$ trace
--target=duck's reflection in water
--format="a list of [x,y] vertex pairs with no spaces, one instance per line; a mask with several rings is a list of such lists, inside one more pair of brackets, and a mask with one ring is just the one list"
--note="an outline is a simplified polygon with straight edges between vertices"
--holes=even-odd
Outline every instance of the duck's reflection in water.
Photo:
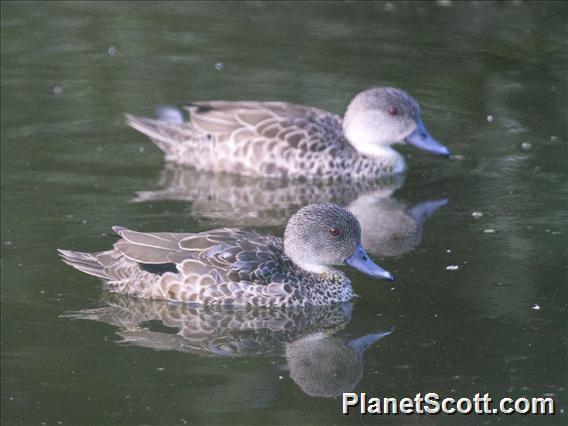
[[314,333],[286,344],[286,357],[291,377],[301,388],[305,393],[311,396],[328,397],[333,398],[339,396],[344,392],[351,392],[363,377],[363,355],[366,349],[379,340],[391,333],[393,329],[386,331],[368,334],[350,341],[335,336],[331,336],[320,333]]
[[351,319],[352,303],[313,308],[277,309],[263,309],[197,306],[159,301],[150,301],[117,294],[105,294],[106,307],[67,313],[63,317],[98,321],[116,326],[121,340],[117,343],[160,350],[182,351],[205,356],[232,357],[269,356],[284,356],[292,379],[309,396],[334,397],[353,390],[363,376],[363,354],[371,345],[392,332],[391,330],[368,334],[353,340],[339,336]]
[[419,245],[424,222],[446,203],[447,199],[428,201],[411,206],[390,196],[404,184],[404,175],[397,175],[376,181],[328,182],[289,181],[251,178],[235,175],[207,173],[167,164],[161,174],[156,190],[138,192],[133,201],[140,202],[173,200],[191,202],[192,214],[211,219],[224,226],[283,226],[291,215],[307,204],[318,202],[332,202],[345,207],[354,213],[361,223],[363,244],[370,253],[383,256],[396,256],[412,250]]

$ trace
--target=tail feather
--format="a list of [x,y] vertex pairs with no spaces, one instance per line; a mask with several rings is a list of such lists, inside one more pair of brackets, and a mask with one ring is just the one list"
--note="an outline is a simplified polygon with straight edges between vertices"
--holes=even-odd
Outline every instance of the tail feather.
[[172,120],[156,119],[140,117],[129,114],[125,114],[127,124],[149,137],[165,154],[172,154],[175,150],[178,144],[187,140],[191,140],[195,130],[189,122],[185,123]]
[[60,255],[65,263],[77,269],[90,275],[96,276],[103,279],[108,280],[112,279],[105,270],[105,266],[97,259],[97,256],[103,253],[89,253],[74,251],[58,249]]

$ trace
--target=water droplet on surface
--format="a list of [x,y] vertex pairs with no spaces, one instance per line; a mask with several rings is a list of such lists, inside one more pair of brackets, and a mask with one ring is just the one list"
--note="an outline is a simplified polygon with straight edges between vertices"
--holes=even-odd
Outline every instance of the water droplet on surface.
[[494,117],[492,115],[488,115],[487,118],[487,122],[492,123],[494,121]]

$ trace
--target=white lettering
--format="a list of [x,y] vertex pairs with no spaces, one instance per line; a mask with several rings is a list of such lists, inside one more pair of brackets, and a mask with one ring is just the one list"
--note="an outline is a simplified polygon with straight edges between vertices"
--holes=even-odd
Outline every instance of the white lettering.
[[554,415],[554,401],[551,397],[547,398],[535,397],[532,400],[532,414],[547,414]]
[[498,400],[494,403],[489,393],[477,393],[471,397],[462,397],[458,399],[451,397],[441,398],[437,393],[431,392],[423,394],[418,392],[413,398],[371,397],[367,398],[366,393],[359,393],[347,392],[342,394],[342,413],[348,416],[350,408],[359,405],[361,414],[384,415],[395,414],[437,414],[441,412],[449,415],[458,414],[469,414],[474,413],[480,415],[501,414],[510,415],[514,413],[525,415],[529,414],[540,415],[551,415],[555,414],[554,405],[554,398],[535,397],[531,398],[525,397],[515,398],[505,397]]
[[350,406],[356,406],[358,402],[359,399],[356,393],[343,393],[342,411],[344,415],[347,415]]
[[531,410],[529,409],[531,409],[529,400],[526,398],[520,398],[515,401],[514,408],[515,406],[515,411],[520,414],[525,414]]
[[384,398],[383,401],[383,414],[398,414],[398,408],[397,399],[395,398]]
[[370,397],[368,405],[367,403],[367,409],[368,413],[373,414],[381,414],[381,399],[379,398],[371,398]]
[[425,408],[426,413],[431,414],[435,414],[439,413],[440,410],[439,395],[435,393],[427,393],[424,398],[426,404],[427,404]]
[[441,407],[443,412],[447,414],[451,414],[455,413],[456,409],[452,407],[448,407],[448,404],[454,404],[455,402],[456,401],[452,398],[444,398],[441,403]]
[[459,398],[457,402],[457,409],[459,413],[463,414],[467,414],[471,413],[472,407],[472,401],[468,398]]
[[505,414],[509,414],[513,413],[514,409],[512,408],[506,408],[509,407],[513,401],[511,398],[505,397],[507,398],[503,398],[500,402],[500,411]]
[[402,398],[399,404],[400,408],[400,412],[404,414],[413,414],[413,407],[414,409],[413,400],[410,398]]

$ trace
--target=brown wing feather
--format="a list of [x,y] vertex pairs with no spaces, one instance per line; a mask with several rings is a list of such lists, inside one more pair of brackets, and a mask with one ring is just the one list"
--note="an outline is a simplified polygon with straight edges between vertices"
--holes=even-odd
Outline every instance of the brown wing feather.
[[191,257],[191,253],[183,251],[179,246],[179,241],[194,234],[172,233],[146,233],[129,230],[125,228],[114,227],[115,232],[123,238],[114,244],[114,248],[127,257],[138,262],[151,264],[174,263],[180,262],[184,259]]
[[[324,111],[316,108],[284,102],[250,102],[208,101],[192,103],[188,107],[192,124],[197,128],[206,133],[221,135],[234,135],[240,138],[246,138],[252,141],[256,136],[263,145],[272,143],[272,148],[277,147],[280,141],[292,148],[304,151],[320,151],[330,145],[346,145],[342,133],[341,118],[336,114]],[[248,130],[239,136],[234,134],[242,129]]]
[[259,284],[267,284],[279,278],[279,272],[281,264],[288,261],[283,256],[281,239],[274,237],[261,235],[253,231],[230,228],[219,229],[196,234],[180,233],[146,233],[115,227],[114,229],[122,238],[114,244],[114,248],[128,258],[137,262],[151,264],[175,263],[182,272],[188,274],[191,268],[192,273],[210,273],[214,270],[228,280],[236,282],[247,281]]

